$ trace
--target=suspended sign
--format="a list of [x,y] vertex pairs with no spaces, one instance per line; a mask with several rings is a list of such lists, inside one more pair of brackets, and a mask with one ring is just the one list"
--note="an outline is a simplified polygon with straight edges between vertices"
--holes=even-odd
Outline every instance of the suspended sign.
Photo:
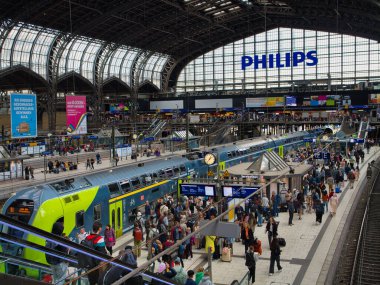
[[11,138],[20,138],[37,137],[37,108],[36,95],[32,94],[11,94],[10,99],[11,123]]
[[245,198],[250,195],[254,193],[260,188],[259,186],[251,187],[247,187],[240,185],[231,185],[229,186],[223,186],[222,189],[223,197],[238,198]]
[[194,196],[215,196],[215,185],[197,184],[181,184],[180,187],[180,193],[181,195]]
[[66,96],[66,121],[67,131],[68,135],[78,135],[87,133],[87,124],[86,101],[86,96]]

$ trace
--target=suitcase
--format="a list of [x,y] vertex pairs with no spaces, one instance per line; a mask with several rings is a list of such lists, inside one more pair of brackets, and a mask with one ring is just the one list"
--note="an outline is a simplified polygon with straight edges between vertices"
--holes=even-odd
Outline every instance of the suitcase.
[[280,248],[281,247],[285,247],[286,246],[286,242],[284,238],[278,238]]
[[228,247],[224,247],[222,251],[221,261],[222,260],[224,262],[231,262],[231,249]]

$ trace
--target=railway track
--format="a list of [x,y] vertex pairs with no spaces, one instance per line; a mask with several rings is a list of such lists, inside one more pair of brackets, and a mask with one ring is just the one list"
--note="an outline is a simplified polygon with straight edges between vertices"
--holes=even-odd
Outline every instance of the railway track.
[[[380,236],[380,229],[379,225],[380,219],[380,176],[377,170],[373,169],[373,178],[368,181],[363,192],[360,196],[359,200],[354,211],[354,215],[350,224],[348,233],[345,238],[342,250],[334,280],[334,284],[372,284],[380,284],[380,270],[378,269],[380,265],[380,245],[378,245],[378,240]],[[376,163],[378,168],[380,165],[380,159]]]

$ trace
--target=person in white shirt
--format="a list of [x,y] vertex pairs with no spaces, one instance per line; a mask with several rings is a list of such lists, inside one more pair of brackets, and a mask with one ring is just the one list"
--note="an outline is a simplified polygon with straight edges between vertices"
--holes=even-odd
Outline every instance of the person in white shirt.
[[79,233],[77,235],[78,242],[79,244],[90,234],[86,232],[84,228],[81,228]]

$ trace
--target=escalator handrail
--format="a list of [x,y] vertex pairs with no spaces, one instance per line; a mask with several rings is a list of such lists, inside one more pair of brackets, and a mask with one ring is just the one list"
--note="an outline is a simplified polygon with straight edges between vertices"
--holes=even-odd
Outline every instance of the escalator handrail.
[[[63,246],[80,253],[88,255],[96,259],[127,270],[131,272],[136,268],[133,267],[120,260],[116,260],[110,261],[113,259],[111,256],[102,253],[93,249],[88,248],[62,237],[53,234],[27,224],[21,222],[6,216],[0,213],[0,224],[4,224],[10,227],[36,236],[54,243]],[[146,276],[152,279],[157,280],[162,283],[166,284],[171,285],[176,283],[165,278],[159,277],[155,274],[147,272],[140,272],[141,276]]]

